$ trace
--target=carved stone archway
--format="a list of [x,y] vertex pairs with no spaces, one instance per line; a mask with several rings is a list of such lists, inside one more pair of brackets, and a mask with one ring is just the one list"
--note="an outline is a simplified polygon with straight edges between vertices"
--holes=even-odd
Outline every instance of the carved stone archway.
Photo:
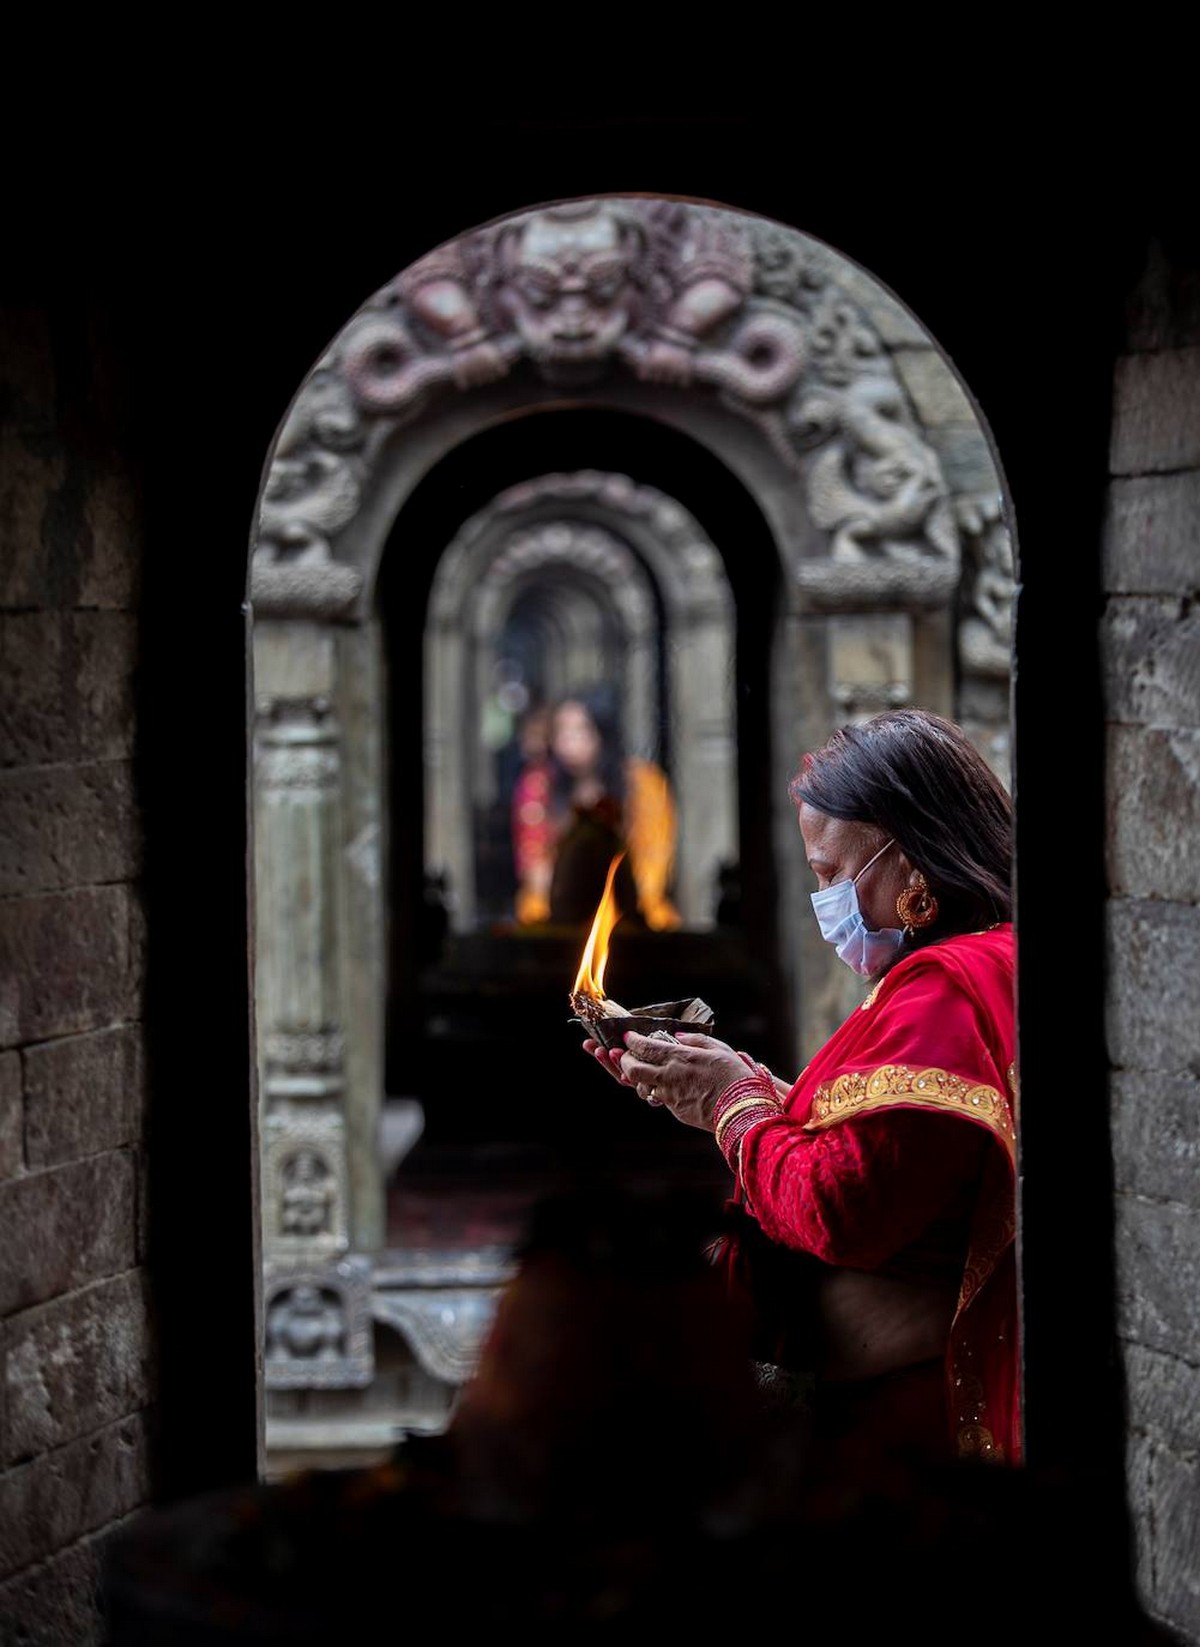
[[[377,1251],[382,1241],[382,1190],[375,1151],[383,1068],[383,788],[381,628],[375,602],[376,577],[406,499],[440,459],[477,433],[523,412],[589,404],[657,420],[686,435],[738,477],[769,524],[785,591],[764,646],[770,648],[775,852],[784,907],[799,907],[806,882],[786,786],[799,751],[821,741],[835,723],[891,702],[915,702],[962,718],[1005,775],[1011,557],[999,475],[977,412],[935,344],[891,293],[826,245],[787,227],[709,203],[639,197],[601,197],[541,207],[497,221],[436,249],[368,298],[305,378],[276,439],[263,488],[253,549],[257,1002],[265,1154],[264,1243],[269,1277]],[[801,1046],[814,1043],[848,1007],[846,984],[830,985],[819,940],[801,926],[781,960],[796,1002]],[[362,1296],[342,1283],[317,1290],[326,1312]],[[288,1346],[288,1289],[280,1284],[275,1342]],[[288,1351],[285,1383],[304,1380],[302,1360]],[[405,1313],[383,1309],[377,1274],[371,1310],[394,1321]],[[664,540],[657,553],[683,577],[677,550]],[[320,1383],[336,1375],[337,1358],[321,1366]],[[622,538],[611,517],[593,526]],[[361,1343],[352,1323],[338,1342]]]
[[426,622],[427,851],[458,892],[454,905],[455,920],[468,927],[473,919],[470,829],[475,808],[494,780],[491,767],[481,761],[476,730],[504,614],[532,586],[560,592],[568,623],[575,591],[610,611],[616,654],[606,659],[600,650],[577,678],[567,671],[590,653],[571,635],[560,660],[550,640],[548,693],[552,698],[599,678],[625,681],[625,748],[645,758],[660,760],[657,652],[664,652],[673,782],[682,822],[674,897],[688,926],[712,925],[718,866],[736,855],[733,601],[719,552],[696,520],[672,498],[621,475],[589,471],[543,476],[507,490],[465,524],[439,561]]

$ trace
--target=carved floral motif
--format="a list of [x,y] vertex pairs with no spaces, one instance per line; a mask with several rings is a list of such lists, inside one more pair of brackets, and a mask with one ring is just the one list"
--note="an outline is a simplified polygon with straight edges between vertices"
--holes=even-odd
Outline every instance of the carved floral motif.
[[271,1030],[263,1036],[264,1053],[270,1064],[282,1070],[324,1073],[341,1069],[344,1053],[344,1037],[341,1031],[324,1032]]

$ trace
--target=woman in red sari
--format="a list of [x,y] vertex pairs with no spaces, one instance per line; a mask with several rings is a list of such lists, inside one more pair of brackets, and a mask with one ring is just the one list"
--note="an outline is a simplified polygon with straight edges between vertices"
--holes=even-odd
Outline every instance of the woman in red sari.
[[616,699],[608,689],[596,688],[564,696],[549,715],[545,751],[527,763],[516,782],[512,802],[512,830],[517,881],[516,918],[521,925],[555,922],[585,923],[592,918],[613,853],[623,849],[627,857],[620,893],[622,906],[655,931],[672,930],[682,922],[670,895],[677,832],[676,805],[667,776],[655,762],[622,754]]
[[901,709],[840,730],[805,761],[790,789],[817,889],[811,900],[821,931],[843,961],[872,984],[868,994],[791,1084],[711,1036],[682,1033],[673,1042],[628,1034],[625,1052],[587,1048],[647,1101],[667,1106],[682,1123],[712,1132],[734,1175],[732,1227],[719,1255],[734,1282],[750,1290],[760,1323],[758,1355],[777,1382],[805,1380],[818,1434],[841,1463],[903,1455],[919,1462],[972,1458],[1015,1463],[1021,1459],[1015,1233],[1015,991],[1010,879],[1012,807],[1006,790],[959,727],[920,710]]

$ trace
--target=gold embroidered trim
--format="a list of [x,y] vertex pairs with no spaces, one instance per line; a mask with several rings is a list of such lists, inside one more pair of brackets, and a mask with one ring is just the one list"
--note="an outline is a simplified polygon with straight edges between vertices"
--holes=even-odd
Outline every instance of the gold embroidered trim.
[[806,1129],[817,1130],[841,1120],[848,1115],[894,1104],[898,1099],[924,1107],[970,1115],[985,1123],[1002,1138],[1011,1155],[1015,1148],[1015,1133],[1010,1105],[1002,1093],[988,1084],[973,1084],[945,1070],[933,1067],[918,1070],[906,1065],[883,1065],[870,1072],[850,1072],[818,1085]]

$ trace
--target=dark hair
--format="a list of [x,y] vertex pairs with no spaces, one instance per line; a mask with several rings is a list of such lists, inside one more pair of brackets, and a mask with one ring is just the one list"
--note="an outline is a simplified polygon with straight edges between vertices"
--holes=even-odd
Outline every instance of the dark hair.
[[927,943],[956,932],[976,930],[1012,917],[1012,804],[1007,790],[961,727],[942,717],[913,707],[881,713],[864,723],[843,726],[818,750],[809,756],[789,787],[790,797],[832,817],[875,825],[895,839],[912,864],[924,875],[938,902],[938,919],[915,935],[914,944]]
[[[597,729],[601,746],[599,769],[605,793],[615,804],[619,812],[624,806],[626,784],[623,740],[621,732],[620,706],[615,691],[605,684],[564,693],[554,704],[553,714],[568,704],[577,704],[583,708]],[[551,748],[552,792],[556,806],[561,809],[568,803],[573,783],[572,777],[555,757]]]

